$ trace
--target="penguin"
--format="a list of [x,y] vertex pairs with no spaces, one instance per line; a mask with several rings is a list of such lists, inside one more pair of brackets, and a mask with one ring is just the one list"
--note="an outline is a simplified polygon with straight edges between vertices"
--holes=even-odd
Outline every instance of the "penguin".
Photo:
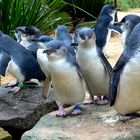
[[[78,49],[76,55],[76,59],[83,72],[84,78],[86,82],[88,89],[89,89],[90,97],[88,101],[84,102],[86,104],[90,104],[94,103],[94,96],[97,95],[104,95],[108,96],[109,91],[110,77],[112,73],[112,68],[111,66],[104,55],[102,51],[99,47],[96,46],[96,36],[94,30],[90,28],[86,27],[84,27],[79,31],[78,40]],[[108,103],[107,99],[105,100],[101,100],[96,103],[98,104],[104,104]]]
[[[47,49],[43,52],[47,55],[48,61],[48,68],[50,72],[53,85],[55,92],[55,99],[59,107],[59,109],[57,115],[59,117],[64,117],[68,115],[72,115],[73,116],[81,114],[81,108],[78,104],[82,103],[85,97],[86,89],[85,90],[85,85],[81,71],[79,66],[75,60],[75,58],[68,49],[66,45],[63,41],[59,40],[51,40],[47,45]],[[66,104],[76,105],[72,111],[68,113],[68,112],[65,111],[63,105]]]
[[125,18],[124,16],[120,22],[116,23],[116,25],[119,25],[122,31],[121,38],[122,44],[125,49],[125,42],[127,38],[131,33],[135,26],[139,23],[140,23],[140,16],[132,14],[128,14],[130,15],[126,15]]
[[37,61],[39,64],[46,77],[46,80],[42,82],[43,84],[43,97],[45,93],[46,95],[46,92],[48,92],[51,80],[50,79],[50,74],[48,70],[47,63],[48,60],[46,56],[43,52],[44,48],[46,48],[45,43],[49,42],[49,41],[54,39],[50,36],[46,35],[41,35],[41,32],[37,27],[33,26],[25,26],[21,27],[17,27],[16,30],[18,32],[20,32],[21,36],[21,40],[20,44],[25,45],[24,47],[37,59]]
[[107,5],[104,5],[99,15],[99,17],[95,25],[94,29],[96,36],[96,43],[97,47],[99,47],[104,53],[107,46],[108,46],[109,40],[111,36],[111,31],[113,30],[119,33],[121,33],[121,29],[118,27],[114,25],[115,15],[117,11],[117,9],[113,6],[109,4],[105,4]]
[[[110,105],[114,107],[114,109],[121,115],[120,120],[125,120],[129,117],[125,115],[127,115],[135,113],[138,111],[140,111],[140,101],[139,103],[140,95],[139,93],[140,89],[140,85],[139,87],[140,79],[140,72],[139,74],[140,68],[140,23],[138,23],[127,37],[125,43],[125,48],[122,54],[118,60],[116,64],[113,69],[113,73],[110,88]],[[126,19],[126,23],[122,23],[123,28],[127,28],[128,24],[127,20]]]
[[74,31],[72,38],[72,44],[70,44],[74,47],[75,51],[76,52],[77,52],[78,40],[78,34],[80,30],[80,28],[76,28]]
[[[23,83],[25,81],[29,81],[31,79],[38,79],[40,81],[45,81],[46,77],[44,73],[42,71],[36,59],[32,56],[30,52],[24,48],[24,47],[7,35],[0,31],[0,50],[5,52],[9,55],[11,60],[9,62],[7,68],[8,72],[9,72],[21,83]],[[17,93],[21,88],[22,84],[19,84],[20,87],[15,87],[13,90],[13,92]]]
[[64,42],[66,45],[66,46],[71,54],[74,56],[75,56],[75,52],[72,46],[71,47],[72,42],[72,38],[70,34],[69,33],[68,28],[64,25],[58,25],[55,32],[55,37],[56,39],[64,41]]
[[33,38],[37,38],[41,36],[42,33],[41,32],[37,27],[33,26],[20,26],[16,28],[14,32],[17,39],[17,43],[18,42],[24,47],[36,58],[37,58],[36,54],[37,50],[38,49],[37,44],[32,41]]

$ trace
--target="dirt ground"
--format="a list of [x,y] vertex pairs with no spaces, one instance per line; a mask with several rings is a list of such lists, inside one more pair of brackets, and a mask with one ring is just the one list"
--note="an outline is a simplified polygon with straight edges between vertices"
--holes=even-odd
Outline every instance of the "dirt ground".
[[[85,127],[85,126],[79,130],[79,134],[81,133],[85,133],[86,139],[89,139],[87,138],[89,134],[89,133],[86,134],[85,132],[89,132],[90,131],[91,135],[94,131],[94,136],[97,138],[95,139],[100,139],[102,140],[104,136],[104,140],[106,140],[110,138],[109,136],[108,138],[108,133],[112,132],[112,136],[117,136],[121,134],[122,132],[123,134],[125,133],[130,129],[134,126],[138,127],[140,123],[134,122],[136,121],[131,121],[129,124],[127,123],[124,124],[120,123],[113,128],[110,127],[110,129],[106,129],[106,127],[98,124],[98,123],[94,125],[94,130],[93,129],[90,125]],[[119,35],[116,36],[111,38],[110,41],[109,45],[106,51],[107,55],[108,55],[108,59],[112,66],[114,66],[122,51],[122,47],[120,37]],[[132,13],[135,14],[140,15],[140,9],[131,9],[127,12],[118,12],[118,18],[119,22],[125,15]],[[7,83],[12,80],[14,80],[14,79],[9,73],[6,77],[2,77],[1,82],[2,84]]]

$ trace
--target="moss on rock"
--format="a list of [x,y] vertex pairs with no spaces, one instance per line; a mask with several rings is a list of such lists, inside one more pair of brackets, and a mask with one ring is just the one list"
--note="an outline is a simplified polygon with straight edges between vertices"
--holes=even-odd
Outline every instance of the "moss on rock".
[[12,138],[10,134],[2,128],[0,128],[0,140],[12,140]]

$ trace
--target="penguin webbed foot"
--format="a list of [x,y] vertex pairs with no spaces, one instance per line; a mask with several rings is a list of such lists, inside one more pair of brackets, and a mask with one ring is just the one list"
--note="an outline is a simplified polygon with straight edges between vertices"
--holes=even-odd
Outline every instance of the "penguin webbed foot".
[[94,97],[90,96],[89,99],[85,100],[83,103],[83,105],[89,105],[94,103]]
[[11,82],[5,85],[5,88],[14,87],[18,85],[19,84],[18,80]]
[[21,89],[21,88],[17,86],[13,88],[8,91],[10,93],[15,93],[15,94],[19,92]]
[[79,105],[75,105],[75,106],[71,111],[67,112],[63,109],[65,108],[62,108],[62,106],[59,107],[59,110],[57,114],[56,113],[56,117],[61,117],[66,118],[68,116],[74,117],[75,116],[81,115],[82,111],[81,110],[81,106]]
[[59,111],[56,115],[56,117],[60,117],[65,118],[69,115],[66,111]]
[[25,88],[25,85],[23,83],[19,83],[18,86],[16,86],[8,91],[9,92],[15,93],[15,94],[19,92],[21,89]]
[[140,117],[140,114],[138,113],[132,113],[134,114],[129,114],[125,115],[119,114],[119,120],[123,122],[125,122],[132,119],[139,117]]
[[81,115],[82,112],[81,107],[80,105],[76,105],[70,113],[69,113],[71,117]]
[[65,118],[69,115],[64,109],[64,108],[63,104],[59,104],[58,107],[59,107],[58,114],[57,112],[56,117],[61,117]]
[[108,104],[108,97],[106,96],[100,96],[98,100],[95,101],[95,104],[98,105],[104,105]]

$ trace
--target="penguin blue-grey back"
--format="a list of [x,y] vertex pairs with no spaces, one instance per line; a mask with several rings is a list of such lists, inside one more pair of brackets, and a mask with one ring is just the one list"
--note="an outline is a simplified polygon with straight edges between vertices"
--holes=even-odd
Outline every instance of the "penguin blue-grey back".
[[46,35],[42,35],[37,38],[33,38],[32,41],[40,42],[47,43],[52,40],[53,40],[53,37]]
[[109,4],[105,4],[107,5],[104,5],[101,11],[98,19],[94,29],[95,30],[96,38],[96,43],[97,47],[99,47],[102,51],[104,47],[108,45],[109,39],[111,34],[111,30],[109,28],[111,23],[113,25],[115,19],[115,15],[116,11],[117,11],[115,7]]

